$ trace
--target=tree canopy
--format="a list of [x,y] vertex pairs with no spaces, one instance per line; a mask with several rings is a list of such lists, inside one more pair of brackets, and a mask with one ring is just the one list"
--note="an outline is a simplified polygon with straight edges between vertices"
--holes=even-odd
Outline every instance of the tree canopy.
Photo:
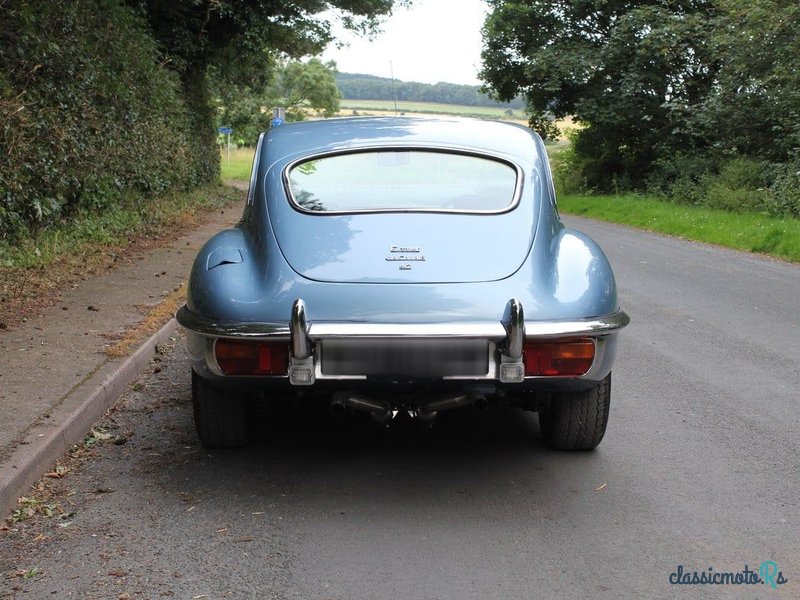
[[491,8],[485,24],[482,76],[491,92],[503,101],[522,93],[532,113],[531,124],[546,136],[554,134],[552,119],[572,115],[581,126],[574,136],[574,150],[583,179],[593,188],[642,187],[655,180],[675,179],[681,171],[693,170],[695,181],[707,173],[721,175],[729,161],[740,159],[759,162],[760,167],[741,171],[762,174],[749,180],[754,189],[781,165],[797,160],[800,146],[800,7],[796,0],[548,0],[487,0]]
[[522,92],[532,113],[531,125],[551,137],[554,132],[548,118],[572,116],[585,126],[576,139],[578,151],[585,149],[597,159],[586,167],[591,180],[607,182],[611,178],[630,178],[644,171],[656,158],[666,139],[671,147],[689,147],[701,142],[683,126],[687,112],[705,97],[713,83],[719,65],[708,47],[709,14],[714,13],[713,0],[637,0],[626,2],[597,2],[593,0],[570,0],[513,2],[489,0],[492,10],[485,23],[482,77],[499,99],[509,99]]
[[332,40],[332,22],[337,19],[347,28],[366,34],[375,31],[381,17],[390,13],[393,5],[406,0],[129,0],[129,4],[144,15],[167,63],[180,75],[197,131],[204,135],[202,144],[210,158],[217,155],[215,124],[217,116],[209,84],[209,76],[213,69],[216,90],[227,84],[253,96],[260,96],[262,90],[274,83],[277,65],[282,60],[317,54]]
[[140,10],[146,15],[154,35],[161,44],[166,57],[173,61],[177,70],[204,68],[211,64],[216,65],[223,74],[229,74],[234,78],[258,76],[260,62],[273,51],[293,57],[318,54],[332,41],[331,22],[338,18],[346,28],[367,34],[375,31],[381,17],[390,13],[396,0],[129,0],[129,4]]

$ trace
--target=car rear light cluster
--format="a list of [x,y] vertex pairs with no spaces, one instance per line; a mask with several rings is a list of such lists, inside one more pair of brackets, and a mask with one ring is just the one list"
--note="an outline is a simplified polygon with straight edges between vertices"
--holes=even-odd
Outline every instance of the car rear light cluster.
[[595,352],[595,342],[590,338],[582,338],[580,339],[543,341],[539,342],[525,342],[523,350],[523,358],[526,376],[581,376],[588,372],[594,360]]
[[289,359],[289,347],[287,341],[277,342],[254,342],[223,339],[219,339],[215,342],[214,350],[217,363],[224,374],[229,375],[285,375],[288,369]]

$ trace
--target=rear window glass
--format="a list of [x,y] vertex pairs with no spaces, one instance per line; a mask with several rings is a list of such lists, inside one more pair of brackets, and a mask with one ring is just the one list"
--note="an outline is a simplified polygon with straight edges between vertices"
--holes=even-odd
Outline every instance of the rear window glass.
[[482,212],[499,212],[507,209],[515,202],[518,183],[518,172],[511,164],[496,159],[467,154],[413,150],[358,152],[328,156],[298,163],[290,167],[288,176],[292,202],[302,210],[324,212],[382,211],[389,210],[422,210]]

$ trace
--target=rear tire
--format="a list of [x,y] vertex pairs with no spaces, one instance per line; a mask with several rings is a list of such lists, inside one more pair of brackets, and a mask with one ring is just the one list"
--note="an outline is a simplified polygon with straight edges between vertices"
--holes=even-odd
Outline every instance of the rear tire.
[[248,395],[244,393],[225,390],[215,387],[211,383],[199,376],[192,369],[192,397],[195,423],[198,435],[203,446],[211,448],[234,448],[246,446],[250,442]]
[[591,388],[578,392],[552,393],[550,408],[539,412],[540,429],[545,442],[552,448],[562,450],[590,450],[596,447],[604,437],[609,416],[611,383],[611,373],[606,378]]

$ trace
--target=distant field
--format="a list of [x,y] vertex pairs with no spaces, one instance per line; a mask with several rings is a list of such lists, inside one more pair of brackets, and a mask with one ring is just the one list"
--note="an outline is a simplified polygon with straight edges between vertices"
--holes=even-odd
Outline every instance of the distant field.
[[[397,101],[397,113],[429,113],[471,116],[480,116],[494,118],[508,118],[514,120],[527,121],[527,116],[523,110],[513,110],[511,115],[506,114],[508,109],[497,107],[489,107],[454,105],[426,102],[415,102]],[[390,100],[375,100],[341,99],[340,104],[340,114],[347,115],[354,111],[371,113],[375,112],[386,113],[395,113],[395,103]]]

